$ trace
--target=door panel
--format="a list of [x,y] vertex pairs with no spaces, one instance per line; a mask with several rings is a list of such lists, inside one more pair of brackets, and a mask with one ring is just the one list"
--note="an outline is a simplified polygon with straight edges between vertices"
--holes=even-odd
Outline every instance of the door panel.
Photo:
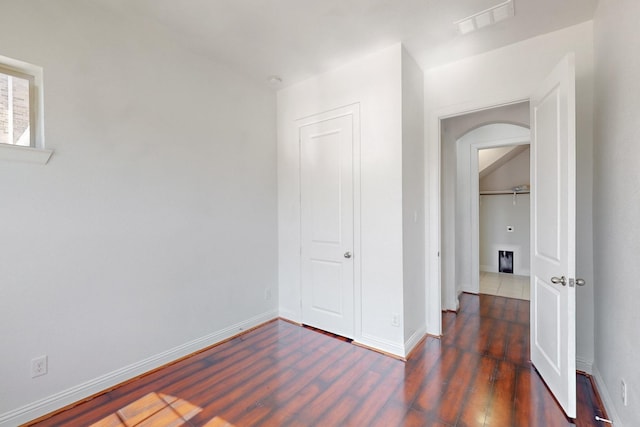
[[319,260],[311,260],[311,295],[310,308],[315,311],[322,311],[327,314],[340,316],[344,312],[341,288],[342,278],[342,263]]
[[351,338],[354,336],[354,269],[352,257],[354,233],[353,176],[353,115],[345,115],[300,127],[301,179],[301,210],[302,270],[301,275],[302,297],[302,323]]
[[534,288],[536,293],[536,300],[539,305],[546,308],[549,312],[556,313],[552,316],[542,317],[536,317],[537,324],[535,329],[538,331],[544,331],[544,334],[536,334],[536,347],[549,365],[559,374],[561,365],[560,360],[560,351],[561,345],[559,341],[561,334],[559,327],[560,323],[555,321],[558,317],[561,307],[560,303],[561,299],[558,291],[543,281],[538,280]]
[[[531,99],[531,201],[531,241],[532,245],[531,264],[531,359],[536,368],[568,416],[574,419],[576,415],[575,328],[575,289],[573,279],[575,275],[575,71],[573,55],[564,58],[541,85]],[[552,282],[552,277],[565,278],[565,284]]]

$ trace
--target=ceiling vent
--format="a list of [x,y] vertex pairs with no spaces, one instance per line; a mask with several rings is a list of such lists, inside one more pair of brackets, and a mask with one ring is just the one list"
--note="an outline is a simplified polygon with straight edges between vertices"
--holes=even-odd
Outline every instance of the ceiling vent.
[[506,19],[514,16],[515,12],[514,7],[514,0],[508,0],[499,4],[480,12],[455,22],[454,23],[458,28],[460,34],[464,35],[479,29],[490,26]]

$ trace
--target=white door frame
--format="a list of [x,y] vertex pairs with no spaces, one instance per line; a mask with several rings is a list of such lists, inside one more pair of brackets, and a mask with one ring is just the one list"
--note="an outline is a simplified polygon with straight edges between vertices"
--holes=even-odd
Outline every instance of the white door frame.
[[[530,138],[524,138],[516,137],[497,140],[474,143],[470,145],[470,171],[471,221],[471,269],[472,273],[470,286],[472,291],[479,294],[479,272],[480,268],[479,259],[479,234],[480,230],[479,221],[479,178],[478,151],[482,149],[512,146],[526,145],[530,144]],[[524,128],[526,126],[514,125]]]
[[[295,123],[299,146],[300,129],[305,126],[347,115],[352,116],[353,122],[353,215],[353,228],[354,298],[353,304],[354,322],[354,341],[360,341],[362,334],[362,313],[361,256],[361,139],[360,102],[338,107],[296,119]],[[299,257],[299,265],[302,266],[302,221],[301,198],[297,200],[299,211],[299,231],[298,242],[300,246]],[[302,270],[300,270],[298,283],[300,294],[302,296]],[[301,306],[303,301],[300,301],[299,319],[302,319]],[[298,157],[298,175],[302,166]]]
[[437,336],[442,335],[441,271],[441,196],[441,121],[448,118],[529,101],[530,93],[524,93],[507,99],[501,98],[489,99],[463,104],[449,106],[437,109],[427,114],[428,138],[425,151],[425,163],[428,171],[426,190],[426,198],[425,215],[426,225],[429,235],[426,248],[428,273],[426,278],[427,288],[425,293],[426,297],[426,319],[427,333]]

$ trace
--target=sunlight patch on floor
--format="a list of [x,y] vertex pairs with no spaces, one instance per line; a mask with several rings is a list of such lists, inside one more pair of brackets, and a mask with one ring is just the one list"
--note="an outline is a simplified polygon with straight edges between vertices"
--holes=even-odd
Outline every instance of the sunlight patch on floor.
[[[91,427],[177,427],[186,424],[188,420],[196,416],[202,409],[184,400],[164,394],[152,392],[120,409],[114,413],[91,425]],[[207,427],[232,427],[234,426],[219,417],[215,417],[204,426]]]

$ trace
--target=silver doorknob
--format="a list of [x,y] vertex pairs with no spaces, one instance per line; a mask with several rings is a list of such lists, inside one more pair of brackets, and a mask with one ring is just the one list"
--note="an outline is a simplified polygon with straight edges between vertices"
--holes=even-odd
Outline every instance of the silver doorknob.
[[551,278],[551,282],[555,284],[562,284],[562,286],[566,286],[567,282],[565,275],[560,278],[554,276],[554,277]]
[[577,278],[575,282],[577,286],[585,286],[586,283],[584,279]]
[[344,258],[347,258],[348,259],[352,257],[352,256],[351,252],[348,251],[344,253]]

